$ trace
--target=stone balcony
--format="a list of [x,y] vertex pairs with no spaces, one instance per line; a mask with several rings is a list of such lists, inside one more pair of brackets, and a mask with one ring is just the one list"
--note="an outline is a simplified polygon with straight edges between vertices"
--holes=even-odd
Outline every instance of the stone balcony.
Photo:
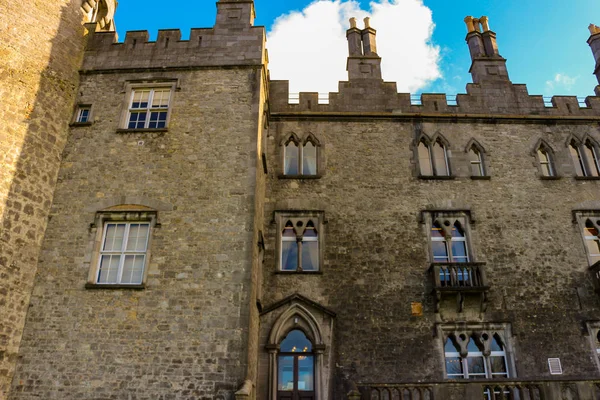
[[457,302],[457,307],[459,312],[463,312],[465,296],[480,296],[481,311],[484,312],[487,305],[487,293],[489,289],[485,275],[485,263],[469,262],[467,263],[433,263],[430,265],[429,272],[434,292],[436,296],[436,312],[439,312],[440,305],[443,297],[449,295],[456,296]]
[[399,384],[357,384],[357,390],[351,392],[347,395],[348,400],[496,400],[557,400],[570,399],[591,400],[600,398],[600,380],[574,380],[563,379],[559,380],[505,380],[483,381],[458,381],[431,383]]

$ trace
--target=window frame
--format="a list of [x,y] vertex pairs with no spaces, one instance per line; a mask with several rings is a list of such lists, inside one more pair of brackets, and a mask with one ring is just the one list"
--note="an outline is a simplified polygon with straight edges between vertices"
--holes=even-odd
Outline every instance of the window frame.
[[[511,328],[510,324],[496,323],[468,323],[464,324],[444,325],[439,324],[437,327],[439,343],[441,349],[443,378],[445,380],[476,381],[493,381],[497,379],[514,379],[518,376],[516,370],[513,344],[514,340],[512,336]],[[468,369],[468,358],[483,357],[484,363],[485,377],[482,379],[470,379]],[[453,377],[449,376],[446,365],[446,359],[451,357],[460,357],[462,365],[462,377]],[[479,351],[476,352],[468,351],[469,340],[473,340],[473,336],[483,337],[484,333],[488,335],[490,341],[482,341],[483,350],[476,344]],[[504,356],[504,361],[506,373],[494,373],[492,368],[491,357]],[[463,334],[467,340],[456,341],[461,351],[459,352],[446,352],[446,340],[449,340],[452,335],[456,338],[460,338]],[[505,350],[500,352],[492,350],[492,338],[497,334]],[[466,356],[462,357],[461,353]]]
[[[153,132],[163,132],[168,131],[173,107],[174,95],[177,88],[177,80],[155,81],[150,80],[139,82],[128,82],[125,86],[123,108],[120,126],[118,132],[146,131]],[[154,98],[155,91],[169,89],[168,105],[165,107],[152,108],[152,102]],[[132,108],[134,97],[136,92],[145,91],[150,91],[146,108]],[[149,128],[152,112],[162,112],[166,111],[165,127]],[[144,122],[144,127],[137,127],[129,128],[130,121],[132,113],[140,113],[145,111],[147,114],[146,119]]]
[[[283,274],[318,274],[322,273],[324,264],[324,238],[325,236],[323,228],[325,224],[323,211],[275,211],[276,230],[276,247],[275,245],[276,272]],[[310,220],[312,221],[317,234],[316,241],[311,238],[306,242],[317,242],[318,246],[318,268],[315,270],[303,270],[301,265],[302,251],[302,247],[298,246],[297,253],[298,258],[296,270],[284,270],[282,265],[283,237],[283,231],[288,221],[291,221],[295,228],[300,221],[305,228]],[[301,236],[296,232],[298,239]]]
[[590,349],[593,355],[594,363],[600,372],[600,340],[598,340],[600,335],[600,321],[587,321],[586,324],[589,341]]
[[[425,211],[428,246],[429,257],[431,264],[474,263],[476,259],[473,251],[472,240],[472,234],[470,226],[473,222],[468,211]],[[448,261],[436,261],[436,257],[434,253],[433,242],[444,242],[446,249]],[[464,261],[456,261],[455,258],[464,258],[453,254],[452,242],[464,242],[466,256]],[[456,238],[452,236],[452,229],[458,221],[464,233],[464,238]],[[443,238],[433,237],[431,234],[437,221],[442,229]]]
[[[91,227],[94,240],[86,288],[124,288],[143,289],[146,285],[151,254],[152,239],[157,222],[157,215],[155,211],[137,210],[122,210],[117,211],[103,211],[96,214],[95,220]],[[124,260],[124,255],[131,253],[126,251],[125,245],[126,241],[125,236],[121,247],[121,251],[110,252],[103,249],[107,228],[110,224],[127,224],[126,233],[131,225],[137,223],[144,224],[148,224],[149,228],[146,243],[146,250],[143,252],[131,252],[137,254],[144,254],[144,261],[141,282],[129,283],[123,283],[121,279]],[[99,282],[100,264],[104,254],[121,254],[118,273],[119,277],[116,282]]]
[[[92,125],[93,121],[93,110],[91,104],[77,104],[75,111],[73,115],[72,120],[70,126],[87,126]],[[80,119],[83,111],[88,111],[87,118],[84,122]]]
[[[296,134],[292,133],[285,136],[280,145],[281,151],[281,172],[279,176],[280,178],[289,179],[317,179],[322,177],[323,166],[322,163],[321,144],[317,138],[311,133],[300,139]],[[298,174],[286,174],[286,161],[288,145],[293,142],[297,148],[297,168]],[[305,154],[304,149],[309,142],[315,149],[315,160],[316,174],[304,174]]]

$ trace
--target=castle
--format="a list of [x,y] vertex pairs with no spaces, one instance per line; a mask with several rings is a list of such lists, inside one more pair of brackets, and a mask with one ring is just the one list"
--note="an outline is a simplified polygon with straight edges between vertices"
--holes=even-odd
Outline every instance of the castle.
[[[513,84],[486,17],[465,19],[473,82],[450,104],[444,94],[423,94],[417,103],[382,78],[375,31],[366,19],[362,30],[353,19],[348,30],[348,78],[324,103],[317,93],[303,93],[291,105],[288,82],[269,80],[265,28],[254,26],[254,0],[219,0],[215,27],[192,30],[189,40],[182,40],[179,30],[161,30],[153,43],[145,31],[129,32],[121,43],[114,32],[115,0],[55,0],[26,7],[0,0],[0,92],[3,97],[0,184],[0,399],[235,400],[322,400],[597,399],[600,394],[600,88],[582,104],[576,97],[554,96],[550,105],[540,96],[530,96],[525,85]],[[591,25],[589,41],[600,83],[600,28]]]

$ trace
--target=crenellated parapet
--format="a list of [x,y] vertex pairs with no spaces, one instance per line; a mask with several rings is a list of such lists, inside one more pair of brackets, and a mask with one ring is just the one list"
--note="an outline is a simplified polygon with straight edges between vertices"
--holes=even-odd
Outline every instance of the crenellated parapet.
[[148,31],[128,31],[123,42],[119,42],[115,32],[99,31],[94,23],[85,25],[90,31],[82,71],[133,69],[213,67],[220,66],[261,65],[267,64],[267,55],[265,46],[266,36],[264,27],[253,27],[254,15],[254,1],[234,0],[222,0],[217,3],[218,11],[216,25],[212,28],[192,29],[188,40],[181,40],[181,33],[178,29],[168,30],[159,30],[156,41],[150,41]]
[[419,104],[414,104],[409,93],[397,93],[396,83],[384,82],[377,86],[361,84],[361,82],[340,82],[338,92],[329,93],[329,104],[319,104],[319,93],[299,93],[299,104],[289,104],[289,81],[270,81],[270,109],[272,113],[372,113],[392,116],[405,114],[414,116],[423,115],[455,116],[476,115],[486,116],[503,115],[507,116],[590,117],[600,117],[600,96],[590,96],[585,99],[585,107],[576,96],[554,96],[551,100],[551,107],[542,96],[529,94],[525,85],[511,84],[503,90],[472,84],[467,85],[467,93],[456,95],[456,103],[448,104],[447,94],[421,94]]

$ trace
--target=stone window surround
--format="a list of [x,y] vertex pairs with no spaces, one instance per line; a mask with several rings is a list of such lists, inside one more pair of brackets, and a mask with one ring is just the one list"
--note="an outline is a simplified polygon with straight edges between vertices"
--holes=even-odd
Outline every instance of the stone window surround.
[[597,220],[600,221],[600,210],[595,211],[593,210],[587,210],[585,211],[581,210],[579,211],[574,211],[575,221],[577,224],[584,249],[584,251],[588,260],[588,265],[591,266],[597,262],[597,260],[593,260],[590,255],[586,241],[585,235],[586,221],[590,218],[596,227],[597,226],[600,231],[600,223],[596,223]]
[[[147,281],[148,273],[148,267],[151,256],[151,248],[153,232],[157,225],[157,215],[156,211],[146,207],[126,206],[118,206],[110,210],[101,211],[96,213],[94,221],[90,226],[90,232],[92,235],[92,247],[91,254],[87,254],[86,258],[89,262],[88,275],[85,287],[88,289],[144,289]],[[105,224],[113,222],[145,222],[150,224],[150,230],[148,238],[146,254],[143,275],[141,284],[106,284],[98,283],[97,280]]]
[[[276,227],[276,243],[275,250],[276,268],[275,270],[277,274],[321,274],[323,270],[324,260],[324,241],[325,236],[324,232],[325,218],[324,211],[312,210],[314,211],[296,210],[279,210],[274,212],[274,220]],[[316,271],[304,271],[300,270],[292,271],[283,271],[281,268],[281,253],[282,249],[281,244],[282,232],[285,226],[286,221],[291,220],[305,220],[310,219],[317,222],[315,227],[318,235],[319,259],[319,269]]]
[[471,168],[471,162],[468,156],[466,159],[469,161],[469,168],[470,178],[474,180],[490,180],[490,170],[489,155],[483,146],[476,139],[472,138],[468,143],[465,148],[465,152],[467,155],[467,157],[473,148],[477,149],[481,162],[481,167],[484,173],[480,175],[473,175]]
[[[535,158],[535,165],[538,171],[538,175],[541,180],[556,180],[561,178],[559,171],[557,167],[556,156],[554,149],[544,139],[540,139],[533,148],[531,152],[531,156]],[[544,175],[538,153],[539,150],[544,150],[548,158],[550,167],[553,173],[552,175]]]
[[[453,172],[451,159],[452,159],[450,144],[440,132],[435,133],[431,138],[422,131],[415,140],[413,148],[415,164],[416,168],[415,171],[418,178],[426,180],[451,180],[455,179]],[[447,175],[439,175],[435,173],[434,155],[431,153],[432,147],[437,142],[442,144],[444,149],[446,162],[447,171]],[[429,150],[429,157],[432,164],[433,174],[431,175],[422,175],[419,156],[419,145],[423,142]]]
[[[292,132],[283,137],[283,138],[280,142],[280,158],[281,172],[278,177],[281,179],[320,179],[323,175],[324,168],[322,144],[313,133],[308,133],[301,137],[299,137],[296,133]],[[316,175],[306,175],[301,173],[297,175],[289,175],[285,174],[285,147],[290,142],[294,142],[298,147],[299,159],[302,159],[302,153],[303,147],[308,141],[316,147],[317,171]]]
[[[120,92],[124,95],[123,97],[122,110],[120,118],[119,127],[117,130],[118,133],[136,132],[164,132],[168,131],[173,106],[174,94],[175,92],[180,90],[179,83],[179,79],[175,78],[158,78],[154,79],[130,80],[125,83],[124,91]],[[163,89],[166,88],[170,88],[171,92],[167,114],[166,123],[164,128],[139,128],[129,129],[128,124],[130,107],[133,91],[143,89]]]
[[598,336],[600,333],[600,321],[588,321],[585,323],[587,330],[587,336],[589,337],[589,341],[590,349],[593,355],[593,358],[596,366],[600,371],[600,345],[598,345]]
[[[600,176],[595,176],[590,174],[591,167],[595,167],[600,170],[600,147],[597,141],[586,133],[581,139],[573,135],[568,138],[566,142],[566,146],[573,170],[573,175],[576,180],[600,180]],[[577,151],[583,165],[583,174],[578,174],[576,165],[571,154],[571,148],[572,144]],[[589,160],[584,149],[589,141],[597,159],[598,160]]]
[[[451,379],[447,377],[445,361],[445,343],[449,335],[453,334],[457,337],[463,334],[469,338],[473,334],[479,334],[488,333],[491,337],[494,333],[498,333],[504,345],[504,349],[506,356],[507,369],[509,378],[513,378],[517,377],[517,372],[515,362],[515,339],[512,334],[511,326],[509,323],[479,322],[465,322],[463,323],[445,323],[436,325],[436,339],[438,343],[438,347],[441,351],[441,365],[440,365],[444,380]],[[463,349],[466,350],[466,342]]]
[[[78,103],[75,108],[75,109],[70,126],[88,126],[92,125],[94,116],[93,113],[94,112],[92,104],[86,103],[87,104],[82,103]],[[88,117],[86,122],[80,122],[79,119],[80,114],[83,109],[89,109]]]

